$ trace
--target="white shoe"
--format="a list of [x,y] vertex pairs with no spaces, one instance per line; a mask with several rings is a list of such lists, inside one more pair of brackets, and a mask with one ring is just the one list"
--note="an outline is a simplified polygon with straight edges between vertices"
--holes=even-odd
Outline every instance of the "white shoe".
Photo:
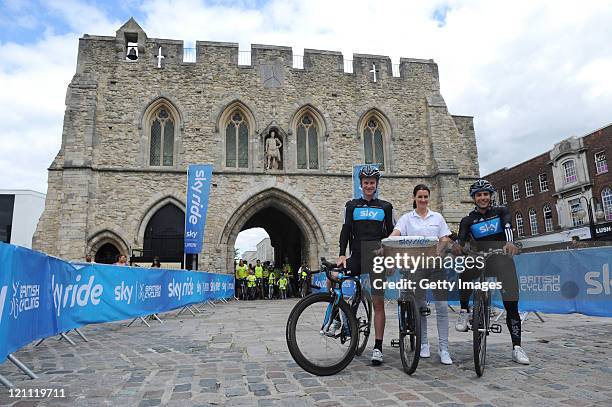
[[452,365],[453,363],[449,353],[447,350],[443,350],[439,352],[439,354],[441,363],[445,365]]
[[517,363],[525,365],[529,365],[530,361],[525,351],[521,347],[517,345],[518,346],[514,346],[512,354],[512,360]]
[[420,356],[422,358],[429,358],[431,354],[430,353],[430,349],[429,344],[423,344],[421,345]]
[[376,366],[382,364],[383,360],[383,353],[379,350],[375,348],[373,351],[371,359],[372,364]]
[[468,330],[468,319],[471,319],[471,313],[469,313],[465,310],[461,308],[455,327],[456,331],[463,332],[467,332]]

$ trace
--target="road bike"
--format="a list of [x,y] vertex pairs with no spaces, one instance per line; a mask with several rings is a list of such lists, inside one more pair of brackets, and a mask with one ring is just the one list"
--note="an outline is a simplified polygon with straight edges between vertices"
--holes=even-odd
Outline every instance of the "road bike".
[[[321,258],[321,269],[332,284],[332,292],[323,292],[310,295],[300,300],[291,311],[286,325],[286,340],[291,355],[298,365],[308,372],[321,376],[337,374],[351,362],[355,355],[361,355],[365,349],[370,334],[372,317],[372,304],[370,294],[363,290],[359,277],[347,275],[349,271]],[[350,281],[354,284],[354,293],[350,296],[345,296],[343,284]]]
[[[502,329],[501,325],[496,323],[491,323],[491,300],[492,294],[490,290],[477,289],[474,295],[472,321],[471,328],[473,335],[473,352],[475,369],[477,376],[481,377],[484,372],[486,364],[486,344],[489,333],[501,333]],[[490,249],[487,251],[478,251],[466,250],[467,254],[474,256],[480,256],[484,258],[485,265],[488,258],[495,255],[506,255],[502,249]],[[481,285],[487,283],[486,267],[482,267],[479,271],[479,281]]]

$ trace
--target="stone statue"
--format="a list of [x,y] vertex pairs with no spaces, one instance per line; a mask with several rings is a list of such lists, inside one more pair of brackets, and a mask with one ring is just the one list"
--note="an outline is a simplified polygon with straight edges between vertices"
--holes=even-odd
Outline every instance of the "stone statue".
[[266,158],[267,162],[266,165],[266,169],[278,169],[281,162],[281,158],[280,149],[282,147],[282,143],[280,139],[276,138],[276,134],[275,130],[271,130],[270,137],[266,140],[265,149]]

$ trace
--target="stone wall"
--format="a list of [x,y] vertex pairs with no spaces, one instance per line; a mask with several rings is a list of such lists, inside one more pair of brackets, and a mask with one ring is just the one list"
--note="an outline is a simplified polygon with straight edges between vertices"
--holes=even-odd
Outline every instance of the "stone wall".
[[[412,207],[411,188],[421,181],[432,186],[432,207],[443,212],[453,226],[470,207],[466,202],[466,186],[479,175],[472,118],[451,116],[440,93],[437,64],[430,60],[401,59],[399,77],[393,77],[390,58],[383,56],[354,54],[353,73],[344,73],[342,54],[330,51],[304,50],[304,69],[292,68],[292,48],[261,45],[251,46],[251,66],[238,65],[238,44],[197,41],[195,63],[183,63],[183,41],[149,38],[132,19],[112,37],[83,36],[80,40],[76,74],[68,88],[61,149],[50,169],[47,203],[34,240],[35,247],[54,255],[77,260],[106,238],[128,248],[141,247],[146,222],[162,202],[172,202],[185,209],[186,168],[189,163],[213,163],[214,173],[201,268],[224,272],[236,231],[228,231],[228,223],[243,205],[253,205],[261,191],[273,191],[260,199],[276,198],[297,214],[317,224],[302,226],[312,231],[310,257],[335,255],[344,201],[352,194],[351,174],[353,165],[365,162],[360,126],[373,111],[385,127],[385,167],[381,197],[394,203],[399,215]],[[162,100],[176,117],[174,162],[172,167],[149,167],[149,140],[146,119],[147,109]],[[223,114],[237,102],[250,118],[248,169],[226,168]],[[320,121],[319,170],[297,170],[295,130],[296,114],[307,107]],[[265,171],[263,137],[270,125],[280,129],[284,137],[283,170]],[[134,62],[125,60],[125,33],[138,36],[139,59]],[[264,81],[269,70],[274,68],[277,82]],[[160,47],[164,58],[158,70],[156,56]],[[378,68],[376,83],[373,79],[372,64]]]

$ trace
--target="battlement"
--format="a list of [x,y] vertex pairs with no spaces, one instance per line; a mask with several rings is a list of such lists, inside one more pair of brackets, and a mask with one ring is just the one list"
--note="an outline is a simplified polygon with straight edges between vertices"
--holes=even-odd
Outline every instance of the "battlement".
[[194,48],[186,48],[183,40],[150,38],[132,17],[116,33],[115,37],[90,35],[86,34],[80,39],[77,69],[78,74],[97,67],[102,62],[108,64],[133,64],[137,66],[181,67],[186,65],[235,67],[245,69],[268,65],[272,63],[293,70],[343,73],[355,77],[376,76],[376,81],[394,80],[416,78],[422,82],[424,78],[430,78],[432,84],[436,89],[439,81],[437,64],[432,60],[401,58],[399,64],[394,65],[389,56],[354,53],[351,60],[344,58],[343,54],[337,51],[305,49],[302,55],[294,54],[293,49],[287,46],[252,44],[249,51],[241,51],[238,44],[229,42],[197,41]]

